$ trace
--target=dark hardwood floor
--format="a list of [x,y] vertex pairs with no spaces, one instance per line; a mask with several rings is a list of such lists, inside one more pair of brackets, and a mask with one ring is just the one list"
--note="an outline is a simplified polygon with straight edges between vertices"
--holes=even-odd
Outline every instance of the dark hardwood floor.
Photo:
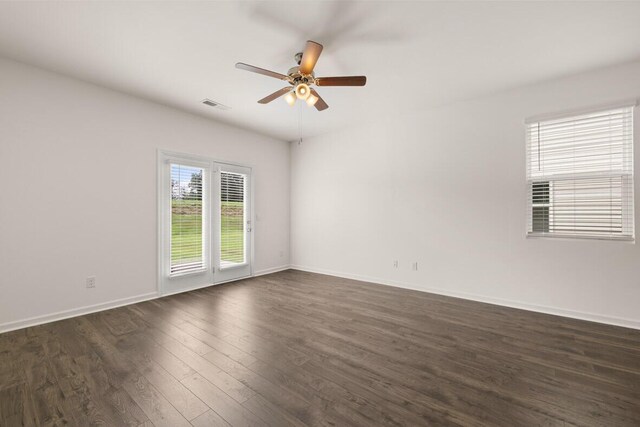
[[0,335],[0,426],[40,425],[249,426],[345,426],[492,425],[514,426],[565,425],[598,426],[640,426],[640,331],[563,318],[298,271],[285,271]]

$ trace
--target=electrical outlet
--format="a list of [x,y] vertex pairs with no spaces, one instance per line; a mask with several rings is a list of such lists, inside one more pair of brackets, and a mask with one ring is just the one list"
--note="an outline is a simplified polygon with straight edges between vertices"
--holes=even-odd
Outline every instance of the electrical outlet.
[[417,271],[418,269],[418,262],[413,262],[412,267],[414,271]]
[[95,276],[91,276],[86,278],[86,288],[95,288],[96,284],[96,278]]
[[393,265],[394,268],[398,268],[399,264],[398,260],[394,260]]

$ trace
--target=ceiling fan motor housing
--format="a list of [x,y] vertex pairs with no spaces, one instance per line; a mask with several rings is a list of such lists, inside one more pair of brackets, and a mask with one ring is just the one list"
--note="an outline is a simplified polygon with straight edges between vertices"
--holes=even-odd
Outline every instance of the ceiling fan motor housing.
[[315,84],[315,74],[313,73],[306,75],[301,74],[298,66],[289,69],[287,73],[291,80],[291,84],[296,85],[300,83]]

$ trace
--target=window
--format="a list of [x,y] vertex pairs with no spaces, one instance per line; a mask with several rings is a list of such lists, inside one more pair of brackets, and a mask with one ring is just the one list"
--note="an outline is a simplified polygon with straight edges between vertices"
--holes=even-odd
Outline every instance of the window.
[[170,274],[181,274],[201,270],[205,268],[203,244],[204,246],[203,185],[204,168],[171,163],[170,168],[171,179],[170,184],[171,206],[170,262]]
[[613,239],[634,239],[633,200],[633,105],[575,115],[541,120],[528,120],[526,126],[528,205],[528,236],[583,237]]

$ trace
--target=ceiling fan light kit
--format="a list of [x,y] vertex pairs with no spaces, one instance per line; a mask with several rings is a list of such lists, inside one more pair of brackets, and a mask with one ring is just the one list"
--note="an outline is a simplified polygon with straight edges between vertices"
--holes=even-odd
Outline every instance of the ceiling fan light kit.
[[305,100],[309,97],[310,93],[310,90],[308,85],[304,83],[299,83],[295,88],[295,93],[298,99]]
[[313,41],[307,41],[304,52],[299,52],[294,57],[299,66],[290,68],[286,75],[243,63],[237,63],[236,68],[264,75],[286,81],[294,88],[285,87],[258,101],[258,103],[266,104],[282,96],[289,105],[293,106],[297,99],[306,100],[307,106],[313,106],[320,112],[329,107],[320,96],[311,86],[364,86],[366,82],[366,76],[319,77],[315,77],[314,68],[323,49],[322,45]]
[[294,92],[288,92],[286,96],[285,97],[285,101],[290,105],[288,106],[293,106],[295,103],[297,99],[297,98],[294,94]]
[[315,96],[311,94],[307,97],[306,102],[309,107],[313,106],[317,103],[318,99],[319,98]]

